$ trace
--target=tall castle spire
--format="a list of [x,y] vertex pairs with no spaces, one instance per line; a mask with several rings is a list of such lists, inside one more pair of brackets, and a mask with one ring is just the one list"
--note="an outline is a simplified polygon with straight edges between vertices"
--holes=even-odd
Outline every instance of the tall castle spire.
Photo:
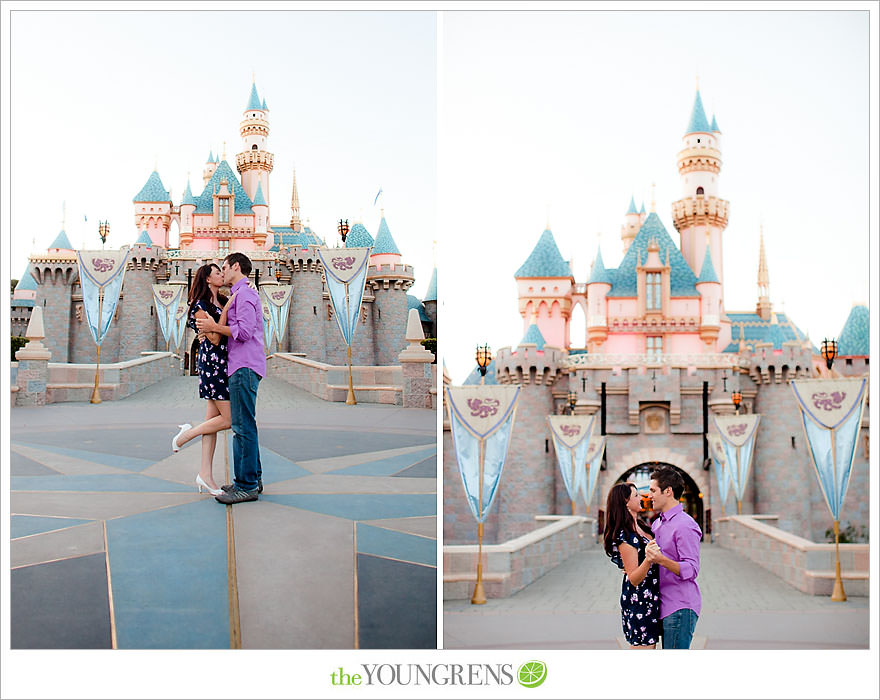
[[758,302],[756,312],[764,321],[770,319],[772,312],[772,308],[769,295],[769,275],[764,244],[763,229],[763,225],[761,225],[758,276]]
[[300,207],[297,184],[296,181],[296,173],[294,168],[293,175],[291,207],[291,216],[290,227],[296,232],[300,232],[302,229],[302,224],[300,216]]
[[[241,178],[241,183],[248,197],[253,201],[259,184],[267,205],[271,206],[269,177],[274,165],[274,155],[266,150],[267,140],[269,132],[269,124],[264,104],[265,100],[261,100],[253,83],[249,100],[240,125],[240,135],[242,139],[242,151],[236,155],[236,165]],[[225,159],[225,141],[224,143],[224,161]]]

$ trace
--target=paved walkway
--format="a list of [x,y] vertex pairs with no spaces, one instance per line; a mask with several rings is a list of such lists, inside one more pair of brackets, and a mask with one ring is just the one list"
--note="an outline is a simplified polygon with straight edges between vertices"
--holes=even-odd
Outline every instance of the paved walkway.
[[[810,596],[800,592],[752,562],[718,546],[704,543],[701,549],[700,584],[704,607],[695,632],[696,645],[708,649],[794,649],[867,648],[869,635],[868,598],[851,596],[846,603],[834,603],[827,597]],[[601,649],[616,649],[622,634],[618,602],[622,575],[598,547],[575,555],[531,585],[506,599],[489,600],[484,606],[472,606],[469,601],[444,601],[444,648]]]
[[[197,396],[197,377],[164,380],[124,400],[99,404],[73,403],[14,409],[11,415],[11,648],[221,648],[282,649],[305,648],[435,648],[436,638],[436,412],[387,406],[328,404],[280,380],[264,379],[259,390],[258,415],[265,490],[258,502],[225,507],[206,494],[198,495],[193,481],[200,461],[200,441],[192,441],[174,456],[169,451],[177,423],[201,421],[206,406]],[[214,463],[217,483],[228,482],[231,471],[231,434],[217,445]]]

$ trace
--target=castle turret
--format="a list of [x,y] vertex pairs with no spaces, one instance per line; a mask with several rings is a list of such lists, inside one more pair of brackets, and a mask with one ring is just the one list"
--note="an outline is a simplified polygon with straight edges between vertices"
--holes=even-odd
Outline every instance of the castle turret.
[[702,298],[701,303],[700,337],[706,345],[706,351],[715,351],[720,331],[721,303],[721,285],[715,271],[711,257],[710,248],[706,246],[700,274],[695,285]]
[[141,190],[132,200],[135,206],[135,225],[139,231],[146,230],[153,243],[167,249],[169,245],[169,233],[171,221],[171,212],[172,204],[169,192],[165,189],[158,172],[154,170]]
[[381,218],[379,226],[371,255],[371,264],[399,264],[401,261],[401,254],[392,236],[384,215],[384,210],[381,210]]
[[681,198],[672,205],[673,222],[681,237],[680,251],[695,275],[699,274],[706,246],[705,235],[708,231],[712,257],[719,280],[723,286],[723,261],[722,234],[728,223],[729,203],[718,196],[721,165],[720,136],[713,116],[713,126],[707,121],[698,89],[695,99],[690,120],[683,138],[683,147],[677,156],[681,187]]
[[290,227],[294,232],[298,232],[302,231],[302,223],[300,215],[300,205],[296,177],[296,172],[294,169],[293,174],[292,190],[291,203],[291,214]]
[[60,253],[73,252],[74,249],[64,229],[62,229],[48,248],[48,253]]
[[205,165],[203,172],[203,184],[206,186],[216,170],[219,160],[220,159],[215,158],[212,151],[209,152],[209,157]]
[[255,198],[258,185],[262,185],[263,195],[267,204],[270,205],[269,175],[273,169],[274,155],[265,150],[269,129],[265,101],[260,101],[255,84],[252,84],[250,98],[240,125],[240,132],[243,143],[243,151],[236,156],[237,168],[241,176],[242,185],[246,193],[251,200]]
[[763,231],[763,226],[761,226],[758,277],[758,300],[756,312],[762,320],[769,320],[772,313],[772,306],[770,301],[769,288],[769,275],[764,244]]
[[631,197],[631,201],[624,218],[624,221],[621,227],[621,238],[623,242],[623,252],[625,254],[640,228],[643,220],[635,205],[634,197]]
[[[405,338],[409,308],[405,293],[414,283],[413,268],[402,263],[401,255],[395,243],[385,220],[383,212],[370,260],[367,279],[367,284],[371,287],[374,296],[373,309],[373,332],[376,363],[380,365],[397,364],[399,354],[407,345]],[[351,239],[351,233],[347,236],[346,245]]]
[[263,196],[262,188],[262,184],[258,183],[256,194],[252,203],[252,210],[255,216],[254,241],[257,246],[264,246],[268,235],[268,224],[269,208]]
[[180,214],[179,245],[181,249],[187,248],[192,244],[193,236],[193,216],[196,209],[196,202],[192,194],[189,181],[188,182],[179,209]]
[[552,232],[548,227],[541,235],[537,244],[526,260],[514,275],[517,281],[519,301],[519,312],[523,319],[523,331],[527,329],[533,312],[537,312],[538,326],[547,342],[557,347],[568,348],[570,344],[569,340],[572,287],[574,280],[569,263],[563,259],[555,242]]
[[422,301],[424,305],[426,315],[428,316],[432,324],[434,332],[434,336],[437,337],[437,269],[434,266],[426,294]]
[[[119,332],[119,361],[126,361],[140,357],[141,352],[158,350],[157,342],[158,320],[154,307],[152,292],[152,285],[156,280],[156,272],[163,257],[144,230],[131,247],[124,278],[117,321]],[[161,349],[165,350],[164,341]]]
[[590,277],[587,283],[587,298],[588,302],[587,315],[587,345],[589,352],[600,352],[608,334],[608,327],[606,295],[611,290],[613,282],[610,274],[605,268],[601,253],[601,248],[598,248],[596,257],[593,263]]

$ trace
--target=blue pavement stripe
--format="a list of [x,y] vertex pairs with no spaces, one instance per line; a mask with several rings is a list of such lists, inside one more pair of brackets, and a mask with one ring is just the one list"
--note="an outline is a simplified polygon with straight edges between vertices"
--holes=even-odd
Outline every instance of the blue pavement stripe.
[[56,475],[60,472],[29,458],[23,456],[12,451],[10,462],[10,474],[16,476],[31,476]]
[[339,474],[369,476],[390,476],[421,461],[437,452],[436,445],[426,449],[397,456],[367,462],[330,471],[329,474]]
[[[284,456],[262,445],[260,449],[261,463],[263,471],[263,484],[270,484],[311,475],[312,473]],[[232,478],[234,471],[233,435],[231,430],[228,434],[228,449],[230,469],[230,478]]]
[[10,529],[11,539],[17,538],[40,533],[44,533],[87,523],[94,521],[85,519],[61,518],[21,515],[12,515]]
[[138,474],[109,475],[72,475],[21,477],[10,477],[11,491],[87,491],[110,492],[195,492],[195,486],[184,485]]
[[141,471],[153,465],[155,461],[126,456],[119,456],[100,452],[96,452],[66,448],[43,444],[19,442],[12,442],[13,446],[18,445],[92,462],[99,464],[135,471]]
[[394,477],[417,478],[436,478],[437,472],[437,460],[435,455],[392,475]]
[[107,521],[108,544],[118,649],[205,649],[230,648],[226,542],[226,509],[212,500]]
[[436,567],[436,561],[437,543],[435,539],[427,538],[368,525],[361,523],[356,524],[357,548],[358,553],[368,554]]
[[373,495],[367,494],[304,494],[270,495],[263,493],[261,498],[271,502],[353,520],[365,520],[436,515],[436,496],[432,494]]

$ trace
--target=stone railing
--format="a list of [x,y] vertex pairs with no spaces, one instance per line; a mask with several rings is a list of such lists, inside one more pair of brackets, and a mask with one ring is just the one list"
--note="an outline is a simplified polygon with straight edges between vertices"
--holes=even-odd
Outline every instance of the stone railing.
[[590,353],[568,356],[566,363],[567,368],[608,367],[615,367],[628,368],[644,366],[665,366],[685,368],[689,367],[712,368],[730,368],[739,366],[740,362],[738,354],[732,353],[682,354],[601,354]]
[[[280,378],[326,401],[345,402],[348,394],[348,367],[331,365],[314,361],[293,353],[277,353],[269,357],[267,364],[267,374]],[[403,374],[401,366],[352,366],[352,375],[355,395],[358,403],[375,403],[403,405]]]
[[[736,552],[768,570],[799,590],[812,595],[831,595],[835,573],[835,544],[816,543],[784,531],[772,525],[779,517],[774,515],[736,515],[719,518],[713,522],[715,540],[721,546]],[[869,579],[869,544],[864,544],[839,544],[842,579],[846,595],[867,596]]]
[[[534,517],[542,525],[534,531],[500,544],[483,546],[483,582],[487,598],[501,598],[510,596],[533,582],[577,552],[596,546],[595,540],[596,522],[594,518],[579,516],[553,516],[547,515]],[[478,545],[447,545],[443,547],[443,597],[447,600],[467,599],[471,597],[476,579]]]
[[[184,249],[186,250],[172,249],[163,251],[162,256],[167,259],[194,260],[223,260],[230,251]],[[252,260],[257,260],[262,261],[278,259],[278,252],[272,251],[248,251],[248,257]]]
[[[180,375],[180,358],[168,352],[145,352],[141,357],[123,362],[99,365],[99,390],[102,401],[122,399],[166,378]],[[95,364],[50,363],[48,365],[49,377],[46,387],[46,403],[53,403],[79,401],[89,401],[94,388]]]

